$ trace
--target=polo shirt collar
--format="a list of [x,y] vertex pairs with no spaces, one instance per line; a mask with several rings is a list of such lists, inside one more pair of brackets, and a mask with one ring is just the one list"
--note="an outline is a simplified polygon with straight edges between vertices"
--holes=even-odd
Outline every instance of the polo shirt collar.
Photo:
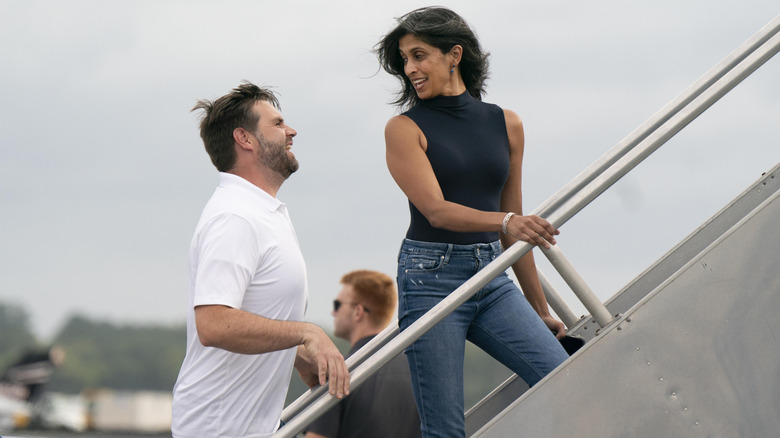
[[286,204],[282,202],[265,191],[240,176],[234,174],[223,172],[219,172],[219,186],[226,188],[238,190],[246,194],[251,197],[261,205],[270,211],[274,211],[286,208]]

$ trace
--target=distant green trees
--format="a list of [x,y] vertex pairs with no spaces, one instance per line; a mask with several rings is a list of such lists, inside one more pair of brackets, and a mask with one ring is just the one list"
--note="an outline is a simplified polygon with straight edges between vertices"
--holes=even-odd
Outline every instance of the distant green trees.
[[23,308],[17,305],[0,303],[0,370],[5,369],[11,362],[16,361],[24,350],[36,345],[35,337],[31,331],[29,315]]
[[[186,329],[184,325],[176,326],[123,326],[93,321],[81,316],[73,316],[52,342],[65,351],[65,361],[55,371],[52,379],[47,388],[53,391],[69,393],[78,393],[85,389],[108,388],[127,390],[154,390],[171,391],[185,353]],[[29,314],[18,305],[0,303],[0,372],[19,359],[24,352],[30,350],[43,350],[52,346],[41,344],[31,332]]]
[[50,385],[50,390],[75,393],[87,388],[109,388],[123,390],[155,390],[170,391],[174,384],[185,353],[186,326],[118,326],[103,322],[95,322],[80,316],[72,317],[56,338],[54,344],[63,348],[66,353],[66,360],[58,369]]

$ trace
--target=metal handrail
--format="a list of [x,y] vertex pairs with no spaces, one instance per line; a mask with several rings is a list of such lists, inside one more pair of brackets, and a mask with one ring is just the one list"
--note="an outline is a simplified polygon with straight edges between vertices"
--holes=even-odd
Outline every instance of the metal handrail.
[[[533,248],[527,242],[517,242],[454,291],[420,318],[390,341],[376,353],[368,358],[352,373],[350,384],[352,388],[357,387],[382,366],[421,336],[467,300],[480,289],[485,286],[495,277],[506,270],[517,260]],[[291,438],[320,415],[337,403],[338,399],[323,393],[282,428],[272,436],[276,438],[286,437]]]
[[[561,226],[623,176],[769,59],[780,50],[780,16],[778,16],[712,70],[700,79],[682,95],[664,108],[675,114],[655,115],[630,135],[532,213],[544,217],[557,228]],[[382,366],[466,301],[495,277],[506,270],[516,261],[533,248],[530,244],[521,241],[514,244],[405,330],[389,341],[354,370],[351,377],[351,388],[357,387]],[[276,438],[292,438],[308,424],[340,401],[326,394],[324,388],[304,397],[317,398],[272,436]]]
[[616,145],[549,198],[538,207],[539,215],[546,218],[592,181],[596,176],[614,164],[622,157],[710,87],[774,36],[780,31],[780,15],[771,21],[728,55],[719,63],[698,79],[690,86],[647,120],[631,132]]
[[734,67],[693,100],[689,105],[681,109],[658,129],[653,132],[633,148],[624,154],[610,167],[594,177],[590,181],[583,189],[573,194],[557,208],[544,217],[555,227],[559,227],[647,157],[753,72],[780,50],[780,15],[773,20],[774,35],[761,46],[744,58],[743,62]]
[[[391,324],[373,338],[345,361],[350,372],[362,363],[397,335],[400,331],[398,324]],[[326,386],[318,386],[309,390],[303,394],[284,409],[281,416],[282,423],[287,423],[296,415],[305,408],[315,399],[326,392]],[[351,386],[354,387],[354,382],[351,382]]]
[[[356,352],[346,359],[346,364],[350,372],[400,333],[398,325],[392,323],[373,338]],[[543,272],[537,266],[537,272],[544,292],[550,306],[568,328],[572,327],[580,320],[554,288]],[[281,416],[282,423],[287,423],[296,415],[305,408],[315,399],[326,392],[325,387],[318,386],[305,392],[284,409]]]

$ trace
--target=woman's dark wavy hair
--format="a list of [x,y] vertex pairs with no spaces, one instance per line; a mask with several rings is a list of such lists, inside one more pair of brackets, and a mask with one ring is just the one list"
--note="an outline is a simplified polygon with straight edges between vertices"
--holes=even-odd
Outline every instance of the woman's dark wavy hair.
[[375,48],[381,67],[390,74],[396,76],[402,82],[402,88],[393,104],[409,109],[420,101],[411,82],[404,72],[404,63],[399,51],[399,40],[404,36],[410,34],[437,48],[443,53],[447,53],[456,45],[462,45],[463,53],[459,68],[469,94],[480,100],[485,91],[485,82],[488,77],[488,61],[489,53],[483,51],[475,34],[463,18],[454,12],[444,7],[426,7],[412,11],[397,19],[398,26],[382,38]]

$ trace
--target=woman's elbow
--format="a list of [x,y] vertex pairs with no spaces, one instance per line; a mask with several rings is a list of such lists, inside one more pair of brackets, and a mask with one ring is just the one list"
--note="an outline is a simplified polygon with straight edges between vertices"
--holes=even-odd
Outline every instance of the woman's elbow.
[[441,209],[434,209],[423,212],[423,216],[427,219],[431,226],[435,228],[447,229],[449,222],[445,211]]
[[445,228],[446,223],[443,219],[438,216],[434,215],[430,215],[430,216],[426,218],[433,228]]

